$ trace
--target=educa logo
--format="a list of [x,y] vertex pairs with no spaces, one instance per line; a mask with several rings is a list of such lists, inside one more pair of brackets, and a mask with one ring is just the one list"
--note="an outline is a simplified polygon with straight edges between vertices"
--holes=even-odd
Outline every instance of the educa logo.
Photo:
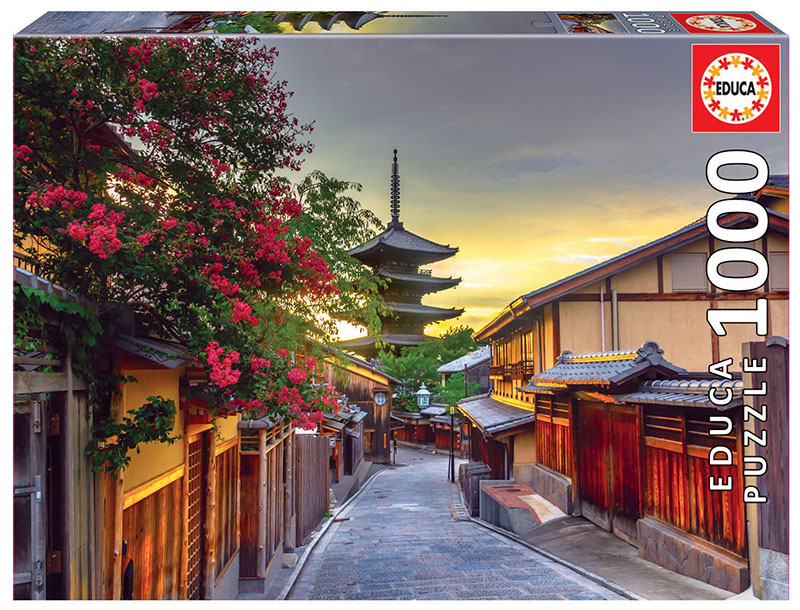
[[729,32],[733,33],[746,32],[755,29],[758,25],[753,21],[744,17],[728,15],[712,14],[710,15],[695,15],[687,18],[686,23],[691,26],[697,29],[713,32]]
[[778,45],[747,45],[734,48],[728,45],[693,45],[692,87],[693,91],[692,118],[692,131],[697,132],[723,132],[727,131],[780,132],[780,107],[778,81],[780,77],[780,51]]

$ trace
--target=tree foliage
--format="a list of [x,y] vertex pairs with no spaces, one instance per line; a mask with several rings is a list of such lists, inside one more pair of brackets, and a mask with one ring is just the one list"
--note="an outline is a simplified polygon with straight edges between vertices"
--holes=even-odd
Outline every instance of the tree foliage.
[[[402,382],[401,394],[394,400],[396,404],[409,411],[418,411],[414,394],[424,382],[435,395],[440,385],[440,375],[437,371],[438,367],[477,349],[480,345],[473,339],[474,332],[469,326],[457,326],[449,329],[439,337],[431,338],[416,346],[403,348],[399,355],[389,351],[379,353],[378,358],[384,371]],[[434,396],[434,400],[452,399],[457,393],[453,384],[443,398]],[[463,376],[461,382],[463,388]]]
[[[313,172],[293,186],[288,176],[301,170],[302,157],[313,149],[307,139],[313,128],[289,114],[289,87],[273,73],[277,52],[254,39],[122,38],[27,39],[15,41],[14,208],[15,246],[34,260],[40,274],[96,303],[104,335],[99,345],[76,354],[94,374],[92,385],[116,386],[108,349],[126,310],[136,312],[156,335],[184,342],[209,375],[204,395],[213,405],[235,406],[253,415],[283,416],[307,426],[320,419],[319,409],[331,401],[330,392],[312,383],[313,360],[296,363],[291,356],[308,334],[329,341],[335,332],[333,318],[357,320],[373,328],[377,322],[378,284],[344,254],[348,247],[371,236],[377,220],[347,193],[359,187]],[[108,415],[108,404],[100,405],[99,415]]]

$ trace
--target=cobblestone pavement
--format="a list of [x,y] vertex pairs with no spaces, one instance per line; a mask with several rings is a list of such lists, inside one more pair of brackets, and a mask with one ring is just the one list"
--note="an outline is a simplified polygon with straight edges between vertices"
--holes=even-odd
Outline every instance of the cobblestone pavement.
[[459,520],[459,498],[455,486],[447,482],[447,457],[399,448],[397,461],[407,465],[382,472],[340,514],[313,550],[288,599],[620,599],[617,595],[530,550],[469,521]]

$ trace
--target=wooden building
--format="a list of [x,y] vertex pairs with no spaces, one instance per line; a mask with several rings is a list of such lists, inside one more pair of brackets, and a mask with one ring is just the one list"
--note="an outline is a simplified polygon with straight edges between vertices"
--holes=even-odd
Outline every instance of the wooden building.
[[[45,351],[15,356],[14,390],[15,570],[15,598],[27,599],[234,599],[241,587],[240,578],[258,580],[263,591],[268,573],[286,549],[290,550],[315,527],[327,509],[328,491],[327,439],[314,436],[300,443],[295,453],[292,426],[240,421],[240,414],[204,402],[197,390],[205,382],[205,371],[193,367],[185,346],[149,335],[133,316],[129,333],[117,333],[107,344],[115,369],[137,380],[122,385],[111,414],[118,419],[146,404],[148,395],[172,400],[177,408],[171,431],[175,443],[146,443],[129,452],[129,465],[112,473],[93,472],[85,450],[91,439],[92,416],[85,381],[74,376],[68,352],[61,360]],[[15,268],[15,282],[91,307],[90,303],[25,269]],[[112,437],[102,441],[107,447],[117,440]],[[245,436],[250,445],[240,447]]]
[[[587,354],[562,353],[555,366],[534,376],[520,391],[532,398],[535,412],[535,460],[531,463],[513,465],[519,480],[526,477],[534,490],[568,514],[580,514],[639,548],[642,557],[686,575],[738,593],[749,586],[743,495],[742,429],[742,382],[689,373],[667,362],[657,344],[648,342],[638,349]],[[718,393],[730,389],[734,397],[723,411],[732,420],[731,430],[711,436],[710,429],[720,427],[708,417],[724,413],[709,401],[709,389]],[[709,477],[731,477],[732,487],[729,491],[709,491]],[[710,449],[721,446],[730,452],[731,464],[713,465]]]
[[[462,401],[459,407],[471,427],[471,457],[490,465],[493,477],[523,482],[568,514],[581,514],[638,547],[643,558],[738,593],[751,583],[743,500],[741,345],[761,342],[752,325],[729,325],[725,336],[713,334],[706,319],[707,308],[754,308],[756,298],[768,301],[769,335],[788,335],[788,181],[776,176],[760,192],[745,196],[760,201],[767,210],[769,226],[764,237],[751,245],[770,261],[770,279],[759,289],[748,293],[718,291],[706,281],[706,262],[711,252],[730,245],[711,237],[704,218],[650,243],[518,297],[476,334],[476,339],[492,341],[491,394]],[[706,374],[709,364],[731,357],[735,399],[724,414],[734,421],[730,433],[710,437],[709,416],[722,414],[708,400],[709,387],[726,385]],[[724,445],[733,455],[729,466],[709,464],[711,445]],[[732,476],[733,491],[708,492],[708,476]],[[726,263],[720,272],[732,276],[752,274],[750,263]],[[731,213],[720,220],[728,228],[747,226],[749,215]],[[778,543],[767,539],[765,554],[782,562]]]
[[479,348],[459,358],[438,367],[437,372],[441,375],[442,385],[453,375],[459,373],[465,373],[466,381],[469,384],[476,383],[479,385],[476,395],[489,393],[492,388],[489,373],[492,358],[491,347],[487,345]]
[[[762,239],[752,245],[770,261],[769,281],[761,288],[751,293],[718,292],[705,278],[706,261],[710,252],[729,245],[711,237],[703,218],[659,239],[519,297],[504,308],[483,328],[476,333],[476,341],[491,340],[492,360],[490,376],[494,383],[493,396],[517,405],[516,388],[524,384],[530,376],[553,366],[562,350],[587,353],[618,349],[652,340],[661,346],[675,364],[689,370],[705,370],[710,363],[729,356],[739,356],[742,342],[758,339],[750,325],[732,326],[726,336],[718,337],[708,326],[705,313],[708,308],[755,307],[756,298],[767,298],[771,335],[788,335],[788,217],[768,208],[769,229]],[[734,228],[748,222],[749,214],[730,214],[721,219],[724,226]],[[750,263],[725,263],[733,266],[723,271],[732,275],[752,272]]]
[[390,458],[392,434],[390,422],[393,389],[402,384],[398,380],[384,373],[369,362],[352,354],[342,353],[334,354],[328,349],[328,355],[321,364],[318,373],[322,380],[333,385],[342,397],[346,399],[345,404],[367,413],[363,420],[363,452],[366,460],[377,463],[390,463]]
[[[451,447],[451,419],[449,414],[447,415],[438,415],[431,418],[431,424],[434,430],[434,442],[436,450],[442,450],[449,451]],[[462,421],[462,417],[454,417],[452,425],[453,432],[452,439],[452,447],[456,453],[456,455],[460,455],[462,448],[461,441]]]
[[421,303],[423,295],[441,291],[456,286],[461,278],[443,278],[432,276],[430,271],[419,267],[452,257],[459,249],[430,241],[406,230],[400,220],[400,183],[397,153],[395,149],[391,181],[391,220],[384,231],[368,242],[350,251],[350,255],[372,268],[374,274],[389,282],[383,294],[386,303],[393,312],[381,318],[382,327],[380,336],[367,336],[344,341],[339,344],[342,349],[370,357],[377,353],[376,342],[379,338],[393,349],[399,350],[404,347],[417,345],[425,341],[424,329],[426,325],[459,316],[463,313],[463,309],[433,307]]

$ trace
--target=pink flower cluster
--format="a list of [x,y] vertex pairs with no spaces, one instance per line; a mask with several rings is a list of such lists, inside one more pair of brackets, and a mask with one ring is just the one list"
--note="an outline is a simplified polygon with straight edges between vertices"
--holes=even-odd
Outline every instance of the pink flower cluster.
[[114,173],[114,176],[118,179],[130,182],[134,182],[141,186],[149,187],[155,184],[155,180],[141,172],[137,172],[124,168]]
[[231,367],[240,360],[240,353],[233,351],[223,357],[224,349],[219,346],[218,342],[214,341],[208,343],[205,351],[207,358],[208,365],[213,368],[208,378],[221,388],[223,388],[237,383],[242,372]]
[[224,269],[222,263],[216,262],[203,268],[203,273],[209,280],[211,285],[223,294],[227,296],[232,296],[238,293],[240,289],[239,285],[231,282],[228,278],[222,276],[221,274]]
[[27,199],[28,204],[32,206],[38,206],[47,210],[58,207],[65,209],[81,207],[87,201],[87,194],[82,191],[67,189],[60,185],[46,184],[44,193],[32,192]]
[[293,368],[288,372],[287,376],[290,381],[295,384],[299,384],[305,382],[307,379],[307,375],[306,371],[298,368]]
[[19,161],[29,161],[32,150],[29,146],[25,145],[21,145],[17,146],[15,143],[14,147],[14,160],[18,162]]
[[92,210],[88,217],[89,222],[74,220],[68,225],[68,234],[75,240],[81,242],[89,238],[87,246],[90,252],[102,259],[107,259],[109,254],[119,251],[122,245],[121,241],[117,236],[117,228],[121,225],[124,218],[124,212],[109,211],[104,204],[98,203],[92,206]]
[[261,320],[252,314],[252,307],[248,304],[240,300],[236,299],[233,306],[232,317],[233,321],[238,323],[244,321],[249,323],[253,326],[257,326]]
[[267,371],[261,369],[268,369],[271,364],[270,360],[260,357],[253,357],[251,363],[251,370],[254,374],[259,373],[263,374]]

